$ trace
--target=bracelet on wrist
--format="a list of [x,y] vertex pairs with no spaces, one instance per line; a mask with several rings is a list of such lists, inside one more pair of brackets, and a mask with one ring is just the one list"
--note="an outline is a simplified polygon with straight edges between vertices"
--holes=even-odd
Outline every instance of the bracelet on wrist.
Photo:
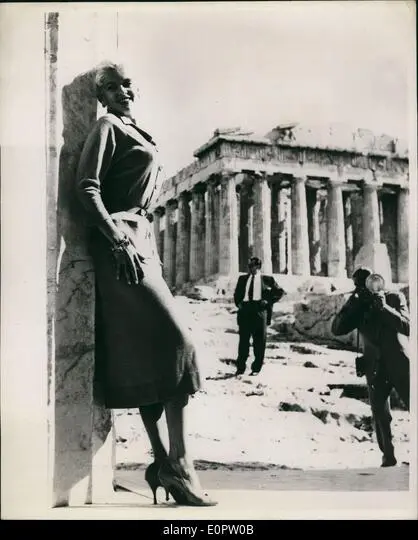
[[128,237],[125,233],[123,237],[123,238],[119,240],[114,243],[111,249],[112,252],[118,252],[122,251],[131,244]]

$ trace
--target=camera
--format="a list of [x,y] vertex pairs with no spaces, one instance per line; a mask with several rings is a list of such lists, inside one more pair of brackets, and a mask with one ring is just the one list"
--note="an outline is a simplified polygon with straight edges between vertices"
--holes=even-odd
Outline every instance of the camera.
[[378,308],[381,304],[381,299],[384,294],[385,282],[383,277],[379,274],[372,274],[367,277],[364,284],[357,285],[355,291],[355,295],[363,304],[369,308]]

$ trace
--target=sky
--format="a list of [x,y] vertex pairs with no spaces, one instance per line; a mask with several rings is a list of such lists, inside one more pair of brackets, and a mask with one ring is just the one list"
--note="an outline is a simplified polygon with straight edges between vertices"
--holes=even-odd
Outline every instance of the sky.
[[210,138],[217,127],[240,127],[264,135],[278,124],[292,122],[311,125],[341,122],[357,127],[369,128],[378,133],[407,137],[408,85],[413,78],[414,16],[412,2],[345,2],[244,2],[230,3],[140,4],[119,13],[119,59],[128,66],[140,89],[140,100],[137,106],[137,121],[152,133],[160,148],[166,172],[170,176],[193,161],[193,152]]

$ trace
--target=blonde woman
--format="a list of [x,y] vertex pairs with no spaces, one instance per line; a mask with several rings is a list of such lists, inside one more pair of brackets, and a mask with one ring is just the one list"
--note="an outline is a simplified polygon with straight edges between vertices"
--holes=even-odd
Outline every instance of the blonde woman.
[[[90,248],[95,268],[97,305],[96,376],[102,386],[105,406],[112,409],[139,408],[152,448],[155,461],[147,468],[146,479],[153,492],[155,505],[157,488],[162,485],[179,505],[208,506],[216,504],[202,490],[192,462],[187,453],[184,430],[184,416],[189,397],[201,387],[195,348],[188,328],[182,320],[171,293],[162,276],[161,265],[148,212],[158,197],[161,187],[161,180],[158,150],[151,136],[140,128],[133,117],[131,107],[136,96],[132,82],[121,65],[106,63],[98,68],[96,78],[97,98],[108,111],[94,125],[85,143],[80,159],[77,176],[77,193],[88,218],[91,231]],[[166,417],[169,441],[168,453],[161,439],[157,423],[164,411]]]

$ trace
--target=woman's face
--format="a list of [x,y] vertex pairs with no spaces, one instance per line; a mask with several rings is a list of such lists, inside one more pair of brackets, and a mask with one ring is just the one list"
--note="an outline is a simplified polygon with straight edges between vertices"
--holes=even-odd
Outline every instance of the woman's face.
[[113,70],[109,70],[103,77],[101,88],[101,102],[109,111],[113,111],[128,116],[131,114],[131,106],[134,100],[135,96],[132,86],[132,82],[130,78],[125,77],[125,74],[121,72],[117,72]]

